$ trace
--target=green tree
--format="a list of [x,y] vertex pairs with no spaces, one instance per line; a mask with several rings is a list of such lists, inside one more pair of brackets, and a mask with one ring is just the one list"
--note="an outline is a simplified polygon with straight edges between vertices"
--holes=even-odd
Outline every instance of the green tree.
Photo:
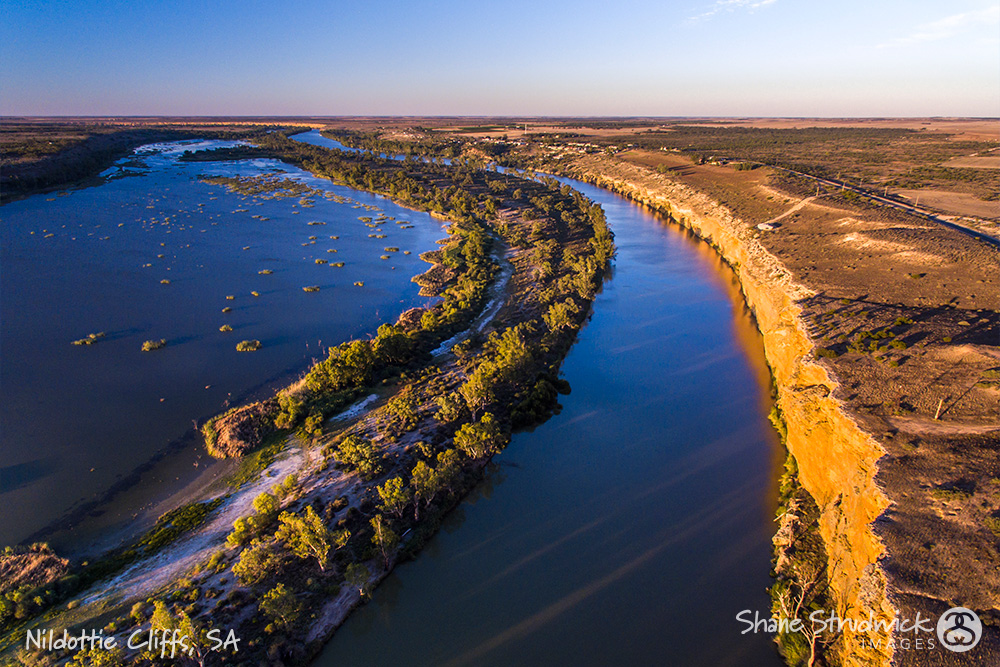
[[277,515],[280,505],[276,497],[270,493],[265,491],[260,494],[253,500],[253,504],[256,514],[256,526],[259,530],[271,524]]
[[234,529],[227,537],[227,544],[232,547],[241,546],[245,544],[252,538],[254,533],[252,521],[248,521],[248,518],[240,517],[234,521]]
[[[68,663],[67,667],[124,667],[126,664],[126,656],[124,651],[119,645],[108,649],[101,647],[96,647],[92,650],[83,650],[76,653],[72,660]],[[22,660],[13,664],[34,664]]]
[[176,621],[170,610],[164,602],[157,599],[154,603],[154,611],[150,619],[151,629],[156,630],[173,630],[176,626]]
[[492,334],[489,345],[495,350],[494,356],[497,369],[496,375],[505,382],[515,382],[531,364],[532,358],[524,339],[524,333],[530,329],[527,324],[521,324],[505,329],[500,335]]
[[398,545],[400,540],[399,536],[389,528],[389,523],[382,515],[376,514],[370,521],[373,531],[372,543],[378,547],[382,554],[385,568],[389,568],[391,556]]
[[298,420],[304,410],[304,405],[302,401],[294,396],[282,393],[277,396],[280,410],[274,421],[276,428],[291,428]]
[[407,335],[394,325],[384,324],[379,327],[373,346],[375,356],[383,362],[395,365],[404,365],[409,361],[413,346],[413,341]]
[[282,582],[264,594],[258,608],[279,627],[287,629],[293,625],[301,613],[302,605],[293,592],[286,587]]
[[321,570],[325,572],[330,550],[334,547],[339,548],[346,544],[350,534],[346,529],[337,533],[330,531],[311,505],[307,505],[305,511],[301,516],[284,511],[279,517],[279,526],[276,537],[285,543],[293,554],[302,559],[316,558]]
[[461,396],[457,393],[453,392],[437,397],[436,401],[439,407],[435,417],[440,421],[446,423],[451,423],[461,420],[465,414],[466,405]]
[[[151,629],[166,632],[176,631],[179,639],[183,638],[184,648],[189,649],[184,653],[178,656],[189,659],[203,667],[208,656],[212,642],[207,638],[208,628],[192,619],[185,611],[181,610],[175,614],[164,602],[157,600],[154,604],[154,611],[150,620]],[[145,658],[154,661],[159,657],[159,652],[148,648],[143,654]],[[91,662],[87,665],[103,664]]]
[[261,582],[271,575],[277,568],[280,562],[280,558],[274,551],[271,545],[259,539],[254,539],[248,547],[242,552],[238,561],[234,564],[232,569],[234,574],[242,585],[251,586]]
[[484,408],[495,400],[495,377],[497,369],[495,365],[490,362],[482,362],[460,387],[459,392],[465,400],[474,419],[480,410]]
[[416,412],[417,402],[412,391],[407,389],[390,400],[386,405],[386,413],[391,417],[390,428],[397,434],[411,429],[418,423],[418,417]]
[[350,563],[345,570],[345,578],[351,585],[359,590],[359,594],[364,595],[371,573],[368,567],[361,563]]
[[437,455],[437,466],[436,470],[439,486],[449,492],[453,492],[461,474],[461,455],[454,449],[449,449]]
[[181,610],[175,618],[176,627],[180,637],[186,638],[186,644],[189,649],[186,656],[200,667],[204,667],[206,661],[213,643],[208,637],[209,628],[202,624],[190,618],[186,612]]
[[341,463],[355,468],[363,478],[369,479],[379,473],[382,467],[382,459],[370,441],[357,435],[349,435],[341,441],[334,455]]
[[324,416],[322,412],[314,409],[309,414],[304,421],[300,433],[303,438],[308,438],[314,440],[322,435],[323,429]]
[[579,312],[579,308],[572,299],[568,298],[561,302],[553,303],[543,315],[543,318],[551,331],[556,332],[562,329],[573,325],[573,317]]
[[402,514],[412,498],[412,490],[403,484],[403,480],[398,476],[387,481],[377,489],[382,502],[381,507],[384,512],[391,514],[399,518]]
[[468,456],[475,459],[481,459],[489,456],[497,451],[504,442],[504,435],[495,419],[491,413],[485,413],[479,422],[464,424],[455,435],[455,445]]
[[426,507],[430,504],[441,488],[441,481],[439,476],[435,470],[422,461],[419,461],[414,467],[411,474],[411,483],[415,497],[414,504],[414,516],[415,520],[419,520],[419,516],[421,501]]

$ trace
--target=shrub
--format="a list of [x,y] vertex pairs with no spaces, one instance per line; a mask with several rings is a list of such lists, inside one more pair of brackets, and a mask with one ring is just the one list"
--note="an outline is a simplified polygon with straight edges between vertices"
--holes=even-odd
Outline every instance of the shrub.
[[259,350],[262,346],[261,341],[257,340],[243,340],[236,345],[236,350],[240,352],[250,352]]
[[143,343],[141,347],[142,351],[146,352],[160,349],[166,346],[167,342],[166,339],[161,339],[157,340],[148,340]]
[[226,324],[222,326],[219,329],[220,332],[229,332],[233,331],[233,330],[232,326]]
[[259,583],[267,578],[278,567],[280,559],[269,545],[259,540],[255,540],[242,553],[237,563],[233,564],[233,571],[242,586],[249,586]]
[[458,421],[464,417],[466,413],[466,408],[465,403],[459,394],[454,392],[437,397],[436,401],[439,407],[435,417],[440,421],[445,422],[454,422]]
[[374,447],[370,441],[357,435],[349,435],[341,441],[334,456],[340,462],[356,469],[363,478],[370,479],[379,473],[382,468],[382,457],[375,451]]
[[478,422],[464,424],[455,435],[455,445],[469,457],[477,459],[486,457],[496,452],[504,443],[504,436],[492,413],[485,413]]
[[301,289],[306,292],[316,292],[320,291],[320,287],[315,285],[311,286],[306,286]]
[[277,396],[280,410],[279,414],[275,418],[275,426],[278,428],[291,428],[298,420],[304,409],[304,404],[300,399],[293,395],[282,393]]

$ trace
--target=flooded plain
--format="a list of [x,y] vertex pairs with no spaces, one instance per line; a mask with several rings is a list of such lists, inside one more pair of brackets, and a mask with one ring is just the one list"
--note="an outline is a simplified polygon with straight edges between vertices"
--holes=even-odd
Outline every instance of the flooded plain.
[[[294,378],[330,345],[368,334],[409,307],[428,304],[411,278],[429,267],[417,257],[444,236],[441,222],[371,194],[339,186],[277,161],[187,162],[178,159],[184,152],[232,144],[204,141],[144,146],[109,170],[99,185],[34,196],[0,207],[0,346],[0,413],[3,460],[0,464],[0,545],[45,537],[61,547],[74,547],[84,531],[102,535],[143,510],[153,500],[214,468],[192,426],[233,404]],[[315,190],[288,197],[238,195],[202,176],[263,176],[294,180]],[[241,340],[261,340],[259,352],[236,352]],[[167,346],[147,353],[140,350],[144,341],[163,339]],[[97,333],[89,346],[71,344]]]

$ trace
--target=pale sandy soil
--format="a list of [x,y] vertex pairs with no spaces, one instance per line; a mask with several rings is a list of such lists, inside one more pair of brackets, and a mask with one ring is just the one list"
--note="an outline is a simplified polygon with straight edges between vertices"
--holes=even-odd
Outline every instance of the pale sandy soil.
[[1000,157],[969,156],[969,157],[954,158],[943,163],[941,165],[947,167],[962,168],[995,169],[1000,169]]
[[269,490],[284,479],[288,475],[301,469],[308,459],[301,448],[296,447],[287,451],[285,455],[266,469],[256,481],[245,486],[231,495],[208,523],[151,557],[137,563],[97,588],[97,592],[81,599],[84,604],[110,599],[124,600],[132,598],[144,597],[181,575],[200,561],[206,559],[223,544],[236,519],[251,514],[253,499],[262,492]]
[[873,118],[869,119],[797,118],[780,119],[776,118],[747,118],[729,120],[719,119],[723,125],[767,128],[798,129],[816,127],[829,127],[833,128],[846,127],[890,128],[913,129],[954,134],[953,140],[994,141],[1000,139],[1000,119],[924,118]]
[[980,218],[993,219],[1000,218],[1000,201],[984,201],[970,194],[929,189],[898,189],[891,192],[905,197],[912,202],[916,202],[919,197],[919,206],[932,208],[949,215],[967,216]]

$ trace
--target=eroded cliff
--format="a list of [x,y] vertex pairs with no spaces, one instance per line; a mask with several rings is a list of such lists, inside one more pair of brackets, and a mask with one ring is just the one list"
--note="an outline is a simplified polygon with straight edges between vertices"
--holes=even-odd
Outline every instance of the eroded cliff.
[[[871,526],[890,502],[876,483],[877,462],[885,451],[873,437],[859,426],[842,403],[833,396],[838,383],[825,366],[815,360],[815,346],[796,302],[813,295],[811,290],[795,282],[789,270],[757,240],[757,231],[707,196],[645,168],[590,155],[576,162],[574,175],[662,211],[712,245],[737,273],[747,302],[757,320],[777,390],[777,403],[787,427],[786,445],[797,466],[799,482],[819,508],[818,527],[828,558],[826,576],[835,610],[841,618],[872,615],[887,622],[896,616],[886,592],[886,576],[878,562],[885,549]],[[848,630],[832,648],[844,665],[888,665],[892,659],[889,638],[885,632],[856,635]]]

